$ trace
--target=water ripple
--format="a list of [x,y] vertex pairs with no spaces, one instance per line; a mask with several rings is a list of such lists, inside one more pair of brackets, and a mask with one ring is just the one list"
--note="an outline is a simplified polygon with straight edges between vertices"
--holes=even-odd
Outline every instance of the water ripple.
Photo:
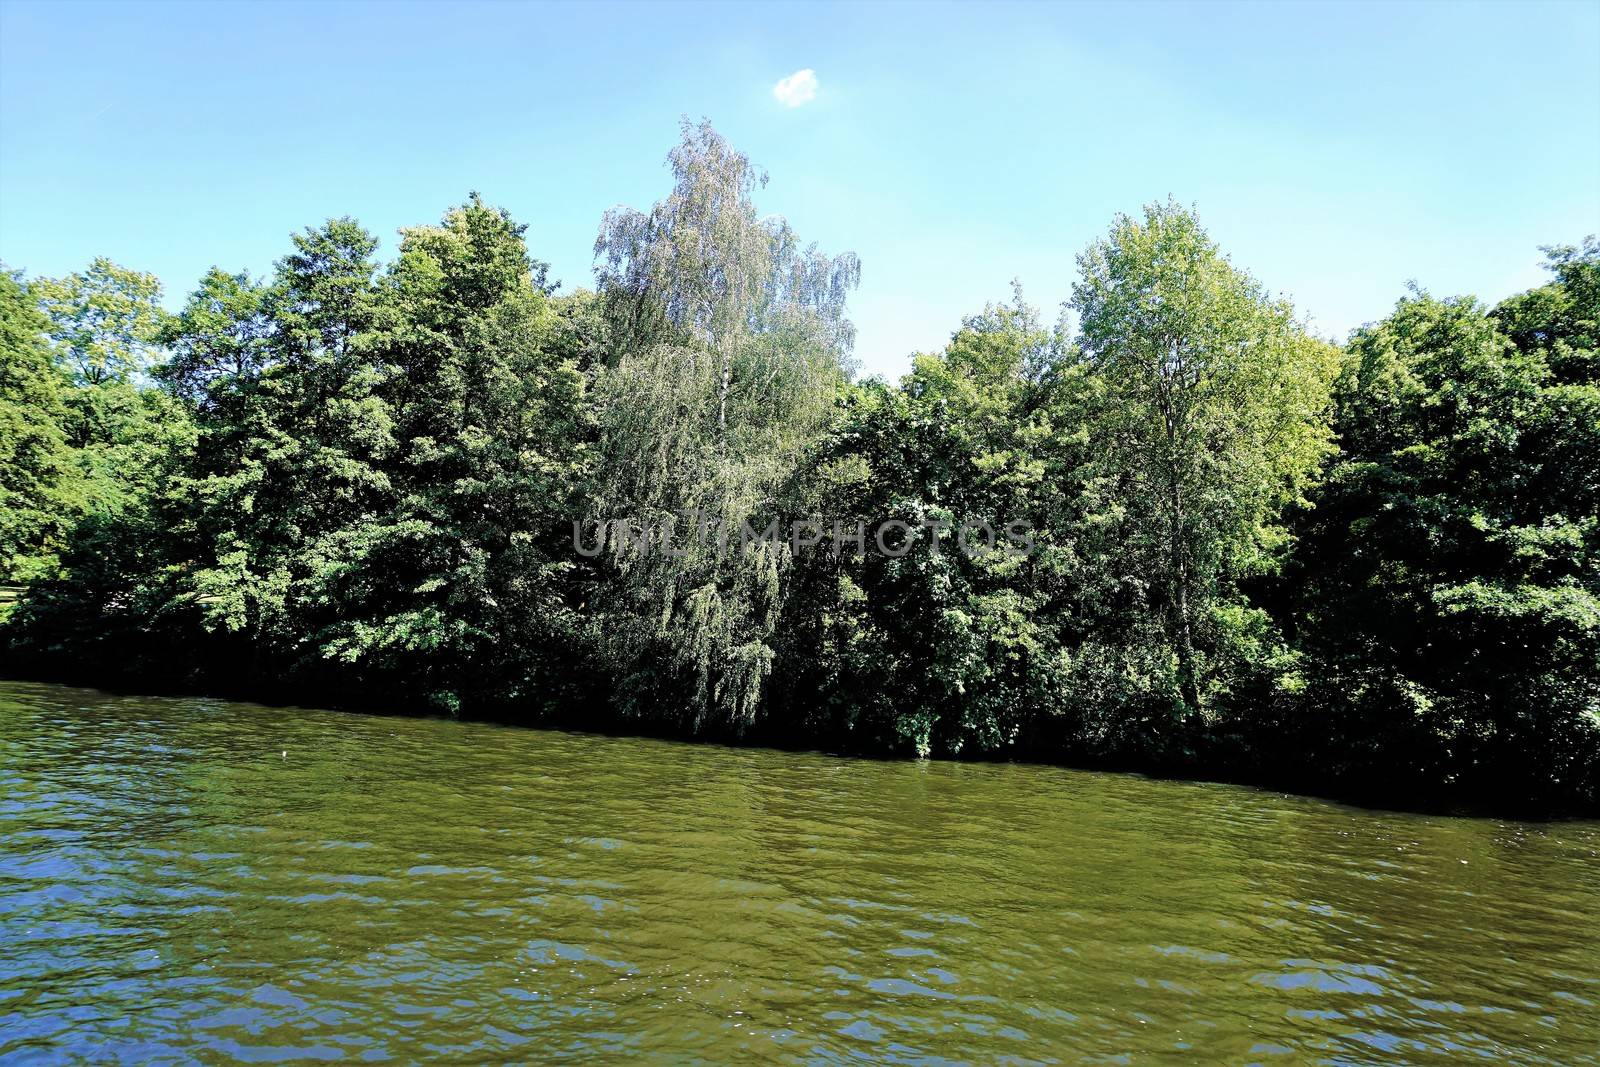
[[1600,1039],[1600,825],[1545,825],[1366,812],[1261,791],[1032,767],[878,762],[199,701],[128,698],[49,686],[0,683],[0,1059],[24,1062],[603,1059],[646,1053],[678,1059],[1041,1063],[1186,1058],[1347,1062],[1460,1058],[1559,1063],[1593,1060]]

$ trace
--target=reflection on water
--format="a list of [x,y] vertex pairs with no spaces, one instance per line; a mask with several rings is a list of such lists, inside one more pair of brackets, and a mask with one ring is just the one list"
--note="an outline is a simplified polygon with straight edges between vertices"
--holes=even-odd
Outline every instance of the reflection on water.
[[1160,1058],[1426,1060],[1464,1056],[1573,1063],[1600,1048],[1600,828],[1365,812],[1248,789],[1021,766],[878,762],[190,700],[128,698],[42,685],[0,683],[0,1058],[476,1061],[647,1052],[679,1058],[1076,1061]]

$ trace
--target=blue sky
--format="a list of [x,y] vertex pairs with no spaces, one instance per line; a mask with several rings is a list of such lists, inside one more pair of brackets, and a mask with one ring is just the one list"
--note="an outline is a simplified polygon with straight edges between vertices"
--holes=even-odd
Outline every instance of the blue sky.
[[[1498,298],[1541,281],[1539,246],[1600,231],[1600,3],[1510,4],[985,5],[527,5],[34,3],[0,0],[0,258],[33,274],[64,274],[100,254],[162,276],[174,304],[210,264],[265,273],[294,230],[340,213],[360,218],[392,254],[397,227],[432,220],[475,188],[528,223],[531,247],[568,286],[589,283],[593,240],[602,211],[618,203],[645,207],[667,190],[663,160],[681,115],[705,116],[772,175],[759,206],[788,217],[802,238],[861,255],[864,281],[852,304],[863,370],[898,374],[913,351],[939,347],[962,316],[1008,295],[1013,276],[1050,315],[1071,289],[1075,254],[1119,213],[1170,195],[1193,204],[1235,262],[1290,298],[1329,336],[1383,315],[1412,277],[1433,291]],[[795,108],[774,99],[774,84],[802,68],[816,72],[816,97]]]

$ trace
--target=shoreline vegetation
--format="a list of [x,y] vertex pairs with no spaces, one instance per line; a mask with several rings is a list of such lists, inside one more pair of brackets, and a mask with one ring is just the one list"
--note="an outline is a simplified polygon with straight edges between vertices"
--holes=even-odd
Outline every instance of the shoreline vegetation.
[[[615,208],[600,221],[594,288],[560,293],[517,222],[474,194],[435,224],[405,228],[392,262],[352,218],[304,229],[267,278],[212,268],[175,314],[162,310],[160,280],[103,259],[63,279],[0,271],[0,674],[113,688],[751,743],[864,755],[1013,759],[1243,783],[1385,806],[1569,815],[1600,813],[1600,242],[1547,247],[1549,283],[1491,306],[1414,289],[1340,346],[1312,335],[1295,309],[1225,257],[1192,210],[1171,200],[1119,218],[1079,256],[1071,301],[1051,325],[1016,292],[963,319],[942,351],[919,354],[899,383],[855,377],[847,299],[862,277],[854,255],[826,255],[754,206],[765,177],[706,124],[686,124],[669,160],[673,188],[649,211]],[[762,540],[735,554],[690,538],[676,551],[575,551],[574,526],[624,515],[650,526],[688,513],[730,530],[838,521],[869,534],[893,523],[900,554],[834,552],[826,541]],[[936,552],[938,534],[978,522],[1027,526],[1029,552]]]

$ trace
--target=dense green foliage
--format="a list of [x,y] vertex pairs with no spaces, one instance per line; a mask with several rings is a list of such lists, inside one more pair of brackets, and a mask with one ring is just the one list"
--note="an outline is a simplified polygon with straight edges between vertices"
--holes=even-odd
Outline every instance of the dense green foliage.
[[1584,249],[1551,249],[1556,282],[1487,310],[1472,299],[1437,300],[1419,291],[1402,300],[1387,320],[1356,331],[1339,382],[1336,428],[1343,450],[1318,493],[1318,507],[1303,518],[1287,616],[1316,665],[1318,711],[1329,719],[1324,774],[1340,766],[1358,737],[1377,748],[1394,776],[1457,780],[1471,792],[1524,801],[1546,793],[1594,798],[1600,794],[1600,419],[1600,247],[1591,239]]
[[706,125],[688,127],[671,157],[673,190],[651,210],[608,213],[596,244],[598,289],[559,294],[512,219],[473,196],[436,224],[403,230],[396,260],[379,263],[376,240],[349,218],[300,232],[268,278],[211,270],[175,314],[163,312],[157,280],[103,260],[63,280],[0,274],[0,580],[27,590],[3,610],[7,669],[70,679],[773,740],[879,753],[1037,757],[1244,778],[1351,795],[1585,809],[1600,802],[1600,245],[1550,249],[1551,283],[1493,307],[1414,292],[1341,349],[1308,334],[1290,306],[1228,261],[1189,210],[1168,202],[1119,220],[1080,257],[1069,313],[1051,327],[1017,294],[965,320],[942,351],[918,355],[900,383],[853,379],[845,301],[860,275],[853,255],[826,256],[753,206],[762,175]]

